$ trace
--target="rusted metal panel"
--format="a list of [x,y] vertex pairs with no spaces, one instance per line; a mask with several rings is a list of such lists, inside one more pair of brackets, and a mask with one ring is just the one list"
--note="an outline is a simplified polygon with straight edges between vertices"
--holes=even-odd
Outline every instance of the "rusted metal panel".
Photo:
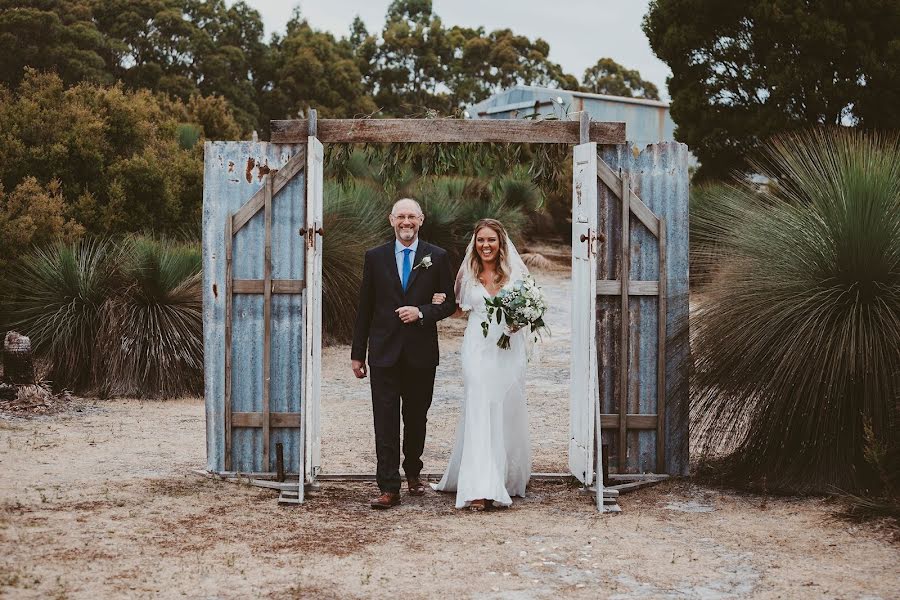
[[[602,147],[600,157],[617,173],[628,173],[632,189],[652,212],[666,220],[667,271],[666,275],[667,317],[666,352],[665,471],[671,474],[684,474],[688,469],[687,377],[689,366],[688,325],[688,153],[686,145],[669,142],[640,147],[628,145]],[[656,414],[658,374],[658,298],[650,296],[629,297],[628,414]],[[601,412],[608,414],[618,413],[620,354],[618,334],[622,316],[619,297],[599,297],[598,302],[598,348]],[[600,231],[606,235],[598,260],[598,279],[621,279],[621,202],[605,185],[600,184],[599,209]],[[659,259],[657,239],[640,220],[634,218],[629,221],[630,261],[629,278],[634,281],[651,281],[659,278]],[[628,430],[626,472],[657,472],[656,430]],[[610,464],[617,464],[619,453],[616,431],[605,429],[602,433],[603,443],[610,445]]]
[[[263,184],[267,173],[284,165],[303,146],[271,144],[263,142],[206,142],[205,149],[203,219],[204,376],[207,423],[207,469],[218,472],[225,470],[224,372],[225,368],[224,326],[225,322],[225,219],[247,202]],[[235,413],[262,412],[263,360],[263,296],[256,294],[236,294],[233,299],[232,366],[232,408]],[[270,406],[271,413],[294,413],[300,411],[301,371],[302,295],[282,293],[272,295],[271,320],[272,324]],[[272,279],[304,280],[304,240],[298,233],[304,222],[304,182],[302,172],[275,195],[272,205]],[[265,236],[263,213],[259,212],[235,234],[233,245],[233,274],[235,279],[263,279]],[[246,472],[274,471],[274,452],[268,465],[263,465],[262,428],[237,427],[232,434],[232,470]],[[274,427],[271,432],[271,444],[284,443],[285,467],[290,472],[299,472],[300,427],[288,428]]]

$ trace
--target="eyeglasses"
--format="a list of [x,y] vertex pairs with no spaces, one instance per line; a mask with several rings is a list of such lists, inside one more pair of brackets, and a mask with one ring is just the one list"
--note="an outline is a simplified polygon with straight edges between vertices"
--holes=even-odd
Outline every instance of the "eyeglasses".
[[400,215],[392,215],[393,218],[399,221],[407,221],[405,220],[414,221],[418,220],[422,217],[420,215],[410,214],[402,214]]

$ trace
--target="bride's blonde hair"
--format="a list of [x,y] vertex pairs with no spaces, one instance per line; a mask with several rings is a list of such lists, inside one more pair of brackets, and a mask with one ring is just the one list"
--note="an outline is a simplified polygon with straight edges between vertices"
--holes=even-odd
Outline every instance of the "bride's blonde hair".
[[511,268],[508,261],[507,238],[507,232],[503,224],[496,219],[485,218],[478,221],[475,225],[472,238],[471,255],[469,267],[479,280],[483,270],[483,263],[480,255],[477,249],[477,233],[483,228],[489,228],[497,234],[499,243],[499,248],[494,277],[494,283],[504,283],[511,273]]

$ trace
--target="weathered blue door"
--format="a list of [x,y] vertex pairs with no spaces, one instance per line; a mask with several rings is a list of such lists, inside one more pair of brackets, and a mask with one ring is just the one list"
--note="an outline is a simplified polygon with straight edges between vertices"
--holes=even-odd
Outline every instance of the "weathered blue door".
[[310,377],[320,365],[322,189],[322,145],[312,136],[307,144],[273,144],[262,142],[207,142],[205,149],[203,224],[205,391],[207,422],[207,469],[215,472],[270,473],[276,471],[278,445],[283,449],[284,469],[309,482],[318,466],[318,376]]

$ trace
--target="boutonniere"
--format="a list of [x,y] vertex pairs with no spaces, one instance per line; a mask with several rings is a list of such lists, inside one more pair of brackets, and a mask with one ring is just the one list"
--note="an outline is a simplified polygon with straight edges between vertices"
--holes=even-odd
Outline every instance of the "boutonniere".
[[432,262],[431,255],[429,254],[422,258],[418,264],[413,267],[413,270],[417,269],[422,266],[426,270],[432,266]]

